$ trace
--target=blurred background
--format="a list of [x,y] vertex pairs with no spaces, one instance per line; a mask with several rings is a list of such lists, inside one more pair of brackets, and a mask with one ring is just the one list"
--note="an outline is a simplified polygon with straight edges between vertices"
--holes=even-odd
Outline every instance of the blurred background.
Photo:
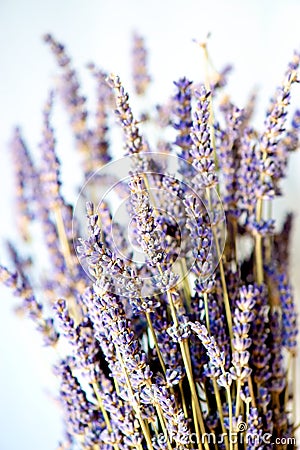
[[[8,236],[14,241],[16,234],[12,201],[14,189],[9,148],[13,126],[20,125],[31,151],[36,154],[41,137],[42,108],[50,88],[54,86],[57,69],[52,55],[41,39],[44,34],[50,32],[65,45],[80,75],[84,93],[91,98],[94,92],[86,64],[92,61],[105,70],[119,74],[129,92],[132,87],[130,76],[130,56],[131,34],[135,30],[144,35],[149,52],[149,66],[153,81],[150,98],[154,104],[167,98],[173,90],[173,81],[184,75],[193,80],[204,79],[202,56],[200,49],[192,40],[204,41],[210,32],[209,51],[216,68],[221,69],[227,62],[234,65],[228,88],[234,102],[242,107],[254,86],[259,88],[259,99],[255,122],[261,129],[268,101],[280,81],[294,49],[300,49],[300,2],[296,0],[226,0],[184,0],[126,0],[105,1],[101,0],[43,0],[0,0],[0,237]],[[38,335],[31,324],[15,316],[12,310],[17,301],[12,299],[8,291],[1,287],[0,358],[0,450],[54,450],[62,433],[59,411],[50,393],[55,392],[55,383],[51,373],[51,351],[43,349]],[[275,213],[280,221],[286,211],[296,212],[292,250],[293,279],[299,297],[300,241],[299,197],[300,189],[300,156],[295,154],[290,161],[289,177],[285,184],[285,197],[275,202]],[[66,171],[74,171],[74,161],[66,157],[72,144],[69,132],[67,116],[59,112],[56,119],[58,134],[58,150],[66,162]],[[294,104],[300,106],[300,91],[298,86],[294,89]],[[1,245],[0,261],[6,263],[2,245]]]

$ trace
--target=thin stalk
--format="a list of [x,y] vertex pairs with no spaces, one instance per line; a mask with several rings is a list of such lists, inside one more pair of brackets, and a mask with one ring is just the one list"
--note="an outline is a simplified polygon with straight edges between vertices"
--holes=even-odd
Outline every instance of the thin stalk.
[[197,418],[197,412],[195,403],[193,397],[192,398],[192,404],[193,420],[195,429],[196,437],[197,435],[197,440],[198,448],[202,450],[203,447],[202,446],[201,436],[199,428],[199,426]]
[[[224,416],[223,411],[220,394],[218,386],[215,378],[212,379],[213,383],[214,391],[215,393],[217,406],[220,418],[221,424],[222,432],[225,436],[226,432],[227,434],[226,429],[224,423]],[[228,443],[226,439],[225,441],[226,449],[228,449]]]
[[[57,230],[59,240],[63,256],[67,266],[72,276],[74,269],[74,263],[71,252],[63,220],[62,213],[61,209],[58,207],[54,207],[54,213]],[[81,313],[77,303],[75,299],[71,298],[70,300],[72,305],[72,311],[76,322],[80,324],[81,318]]]
[[[193,409],[194,423],[198,420],[199,422],[201,433],[203,436],[205,433],[205,427],[201,409],[199,403],[195,385],[193,378],[192,372],[190,369],[189,362],[186,353],[185,347],[183,342],[180,342],[180,347],[186,372],[191,392],[192,400],[192,406],[194,405]],[[201,441],[201,437],[197,426],[195,430],[197,437],[197,441],[200,449],[202,448]],[[206,449],[209,450],[209,446],[206,440],[204,443]],[[196,417],[194,416],[196,412]]]
[[172,450],[172,447],[169,439],[168,432],[166,428],[165,421],[162,412],[161,407],[158,405],[156,408],[156,409],[159,419],[162,429],[167,445],[168,449],[171,450]]
[[240,400],[241,384],[241,380],[242,379],[238,378],[237,383],[236,401],[236,406],[235,417],[239,417],[240,404]]
[[[255,250],[256,268],[256,272],[257,282],[260,286],[263,283],[264,279],[263,267],[262,246],[262,237],[261,235],[257,233],[255,237]],[[261,221],[263,208],[263,200],[264,199],[260,198],[257,200],[256,213],[256,220],[258,223]],[[264,162],[267,156],[265,152],[264,152],[263,156],[263,160]],[[263,175],[261,175],[261,176],[261,181],[265,180]]]
[[120,395],[120,391],[118,383],[116,379],[114,377],[113,379],[115,390],[118,396]]
[[[226,431],[224,423],[224,418],[222,405],[221,401],[220,394],[217,383],[215,378],[212,379],[213,383],[213,386],[216,399],[217,407],[219,414],[221,423],[222,431],[226,435]],[[205,316],[206,318],[206,325],[209,335],[211,334],[210,329],[209,312],[208,308],[207,293],[204,293]],[[225,439],[226,450],[228,450],[228,443]]]
[[159,436],[158,430],[154,422],[152,422],[151,425],[154,431],[156,437],[158,438]]
[[263,267],[262,248],[262,236],[258,233],[255,237],[255,248],[256,268],[256,272],[257,282],[260,286],[262,284],[264,280]]
[[254,392],[253,386],[252,379],[251,375],[249,375],[248,380],[248,385],[250,394],[253,407],[256,408],[256,402]]
[[143,178],[145,185],[147,191],[149,195],[150,201],[153,207],[153,208],[154,213],[157,217],[158,215],[156,207],[156,202],[154,197],[151,191],[149,182],[148,178],[146,174],[143,174]]
[[236,266],[237,269],[238,267],[238,253],[237,240],[238,230],[237,221],[234,217],[234,219],[232,219],[232,225],[233,243],[234,259]]
[[180,392],[182,401],[182,405],[185,418],[188,419],[188,412],[185,399],[182,383],[182,380],[180,380],[179,385]]
[[[218,257],[220,274],[222,287],[226,318],[230,337],[231,345],[232,346],[233,337],[232,324],[232,317],[227,287],[223,262],[221,253],[219,243],[218,237],[214,226],[212,226],[212,230],[214,241],[216,246],[217,256]],[[210,190],[208,187],[206,190],[209,210],[211,211],[212,207]]]
[[248,418],[250,415],[250,403],[248,400],[246,403],[246,423],[248,426]]
[[300,427],[300,423],[299,423],[293,427],[293,432],[297,431]]
[[67,265],[67,266],[72,273],[73,270],[73,261],[71,252],[66,232],[63,220],[62,213],[61,209],[59,207],[55,207],[54,210],[55,219],[57,228],[58,236],[60,243],[62,252]]
[[[268,264],[271,262],[272,254],[272,250],[273,236],[271,235],[267,237],[266,242],[266,264]],[[268,219],[270,220],[272,217],[272,202],[270,199],[267,204],[268,207],[267,211]]]
[[293,356],[291,352],[289,352],[288,357],[287,367],[286,380],[287,383],[286,388],[284,400],[284,410],[286,410],[289,399],[289,379],[292,366],[292,362]]
[[[112,433],[112,428],[109,416],[108,416],[107,412],[104,407],[102,399],[100,394],[99,389],[96,382],[93,382],[92,385],[93,389],[97,399],[98,404],[104,419],[107,429],[109,433]],[[119,446],[117,444],[113,444],[113,446],[115,450],[119,450]]]
[[215,238],[216,245],[218,258],[220,258],[219,263],[220,274],[223,293],[223,297],[228,328],[231,342],[231,346],[232,344],[233,339],[232,322],[232,318],[227,287],[226,283],[225,272],[223,263],[220,251],[219,243],[217,239],[216,233],[213,231]]
[[186,301],[187,309],[189,312],[191,309],[191,291],[188,278],[186,275],[186,274],[188,270],[186,265],[186,261],[185,259],[181,259],[180,262],[180,268],[183,279],[182,278],[182,283]]
[[296,387],[296,378],[297,372],[296,361],[296,357],[294,353],[292,356],[292,396],[293,400],[292,417],[292,423],[295,424],[296,422],[296,396],[297,392]]
[[204,302],[205,312],[206,326],[209,334],[210,336],[210,324],[209,317],[208,300],[208,296],[206,292],[204,294]]
[[132,406],[134,409],[139,422],[146,441],[148,449],[150,450],[154,450],[153,447],[149,430],[146,425],[141,415],[140,408],[138,404],[135,404],[135,402],[134,398],[135,398],[134,394],[126,368],[124,364],[124,362],[119,350],[116,348],[116,353],[121,365],[128,389],[131,397],[133,401]]
[[[205,428],[202,414],[199,403],[195,385],[193,378],[190,362],[190,360],[187,354],[185,343],[182,340],[179,344],[184,363],[191,392],[192,398],[192,403],[194,403],[195,409],[193,409],[193,413],[196,413],[197,417],[193,414],[194,418],[194,424],[198,420],[200,425],[201,433],[204,434],[205,432]],[[179,324],[174,304],[171,293],[167,290],[167,295],[173,321],[177,328]],[[197,427],[195,427],[195,431],[197,436],[197,441],[200,448],[202,448],[200,437],[199,430],[197,432]],[[163,275],[162,269],[158,264],[158,268],[161,275]],[[206,450],[210,450],[207,442],[205,444]]]
[[148,312],[145,313],[146,317],[147,323],[152,335],[153,340],[160,363],[164,374],[166,373],[166,368],[159,346],[156,334],[151,320],[150,313]]
[[99,389],[95,381],[94,383],[93,381],[92,386],[97,399],[98,404],[104,419],[107,428],[110,434],[112,432],[112,428],[110,420],[106,410],[105,410],[102,399],[100,394]]
[[229,413],[229,446],[230,450],[233,450],[232,431],[233,433],[233,419],[232,406],[232,402],[230,389],[228,386],[226,389],[228,405]]

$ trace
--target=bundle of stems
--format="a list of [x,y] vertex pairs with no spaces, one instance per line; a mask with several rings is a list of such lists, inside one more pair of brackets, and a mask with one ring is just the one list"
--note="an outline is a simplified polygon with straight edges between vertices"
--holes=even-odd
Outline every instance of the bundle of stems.
[[[0,266],[0,279],[21,300],[18,308],[34,321],[46,344],[57,351],[54,373],[60,384],[58,398],[65,426],[65,435],[58,444],[58,449],[201,449],[295,449],[296,399],[297,313],[290,280],[289,252],[293,215],[287,216],[281,229],[276,227],[272,214],[272,202],[281,192],[281,182],[286,174],[289,154],[299,147],[300,110],[289,113],[291,89],[298,80],[300,53],[295,52],[268,108],[260,131],[251,124],[256,96],[251,95],[246,105],[237,107],[225,93],[230,66],[217,72],[211,64],[206,44],[201,44],[207,68],[203,81],[192,82],[185,77],[175,81],[171,97],[153,108],[146,96],[150,81],[144,39],[138,35],[133,35],[132,68],[134,94],[139,97],[140,111],[134,114],[126,91],[119,77],[99,69],[93,63],[88,66],[96,85],[93,113],[89,111],[75,69],[63,46],[48,34],[45,39],[56,59],[59,69],[59,82],[47,98],[43,112],[43,129],[39,148],[40,158],[33,159],[19,129],[15,130],[11,146],[16,184],[17,245],[6,243],[12,267]],[[69,204],[62,194],[60,166],[52,120],[53,104],[57,99],[65,104],[74,136],[74,149],[81,154],[83,175],[86,182],[77,202]],[[112,154],[117,154],[111,143],[118,131],[124,135],[124,148],[113,162]],[[125,205],[123,219],[119,221],[115,205]],[[37,252],[34,245],[38,228],[41,234]]]

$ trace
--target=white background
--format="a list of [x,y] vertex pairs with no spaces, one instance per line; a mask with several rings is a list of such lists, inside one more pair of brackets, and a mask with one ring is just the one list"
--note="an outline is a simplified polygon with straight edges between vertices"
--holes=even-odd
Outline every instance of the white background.
[[[281,79],[294,48],[300,49],[300,2],[289,0],[216,1],[122,0],[109,1],[83,0],[0,0],[0,217],[0,236],[16,236],[12,203],[13,184],[8,145],[13,125],[20,124],[31,149],[36,153],[41,131],[41,110],[49,88],[53,86],[56,69],[52,56],[40,37],[49,31],[65,44],[79,70],[87,93],[92,92],[85,64],[91,60],[103,68],[120,74],[126,85],[131,88],[128,62],[131,32],[135,29],[144,35],[150,52],[150,65],[155,87],[151,87],[151,97],[156,101],[167,98],[172,89],[172,81],[183,75],[195,80],[201,79],[201,53],[191,39],[203,40],[208,32],[212,33],[209,46],[212,58],[219,69],[227,62],[234,63],[235,71],[230,80],[230,91],[237,106],[242,106],[250,90],[257,84],[260,89],[260,102],[256,122],[261,126],[268,99]],[[48,361],[49,353],[43,351],[38,337],[30,325],[15,317],[11,312],[13,301],[6,289],[1,289],[0,344],[0,432],[0,450],[55,450],[61,432],[59,411],[47,392],[54,388]],[[298,174],[300,167],[299,155],[294,155],[285,189],[287,197],[274,205],[277,215],[289,210],[299,211],[300,180]],[[300,233],[294,236],[292,255],[294,279],[299,288],[297,273],[299,266]],[[296,88],[293,94],[300,107],[300,90]],[[59,125],[62,136],[68,121],[63,119]],[[70,138],[61,137],[65,146],[71,145]],[[299,230],[299,219],[296,220],[295,235]],[[60,151],[69,151],[59,142]],[[4,255],[0,255],[0,261],[5,261]],[[71,170],[73,161],[67,162]]]

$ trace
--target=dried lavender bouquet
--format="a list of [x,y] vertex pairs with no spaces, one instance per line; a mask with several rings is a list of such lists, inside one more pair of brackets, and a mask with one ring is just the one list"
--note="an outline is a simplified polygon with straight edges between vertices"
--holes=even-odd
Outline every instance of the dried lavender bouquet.
[[[230,67],[218,72],[210,68],[203,84],[182,78],[175,82],[174,93],[169,100],[151,109],[145,96],[150,79],[143,39],[135,34],[133,41],[132,64],[134,92],[140,97],[141,111],[134,117],[127,94],[118,76],[108,74],[91,64],[89,69],[96,82],[96,112],[88,115],[86,98],[82,94],[77,74],[63,46],[48,34],[45,39],[57,60],[60,72],[59,84],[47,99],[43,113],[43,130],[38,161],[33,159],[19,129],[15,131],[11,147],[16,178],[16,201],[20,250],[9,241],[10,269],[0,265],[0,279],[21,300],[20,307],[35,323],[46,345],[59,350],[54,373],[60,382],[59,398],[66,431],[59,448],[110,449],[242,449],[295,448],[295,370],[297,331],[295,303],[289,278],[289,249],[292,215],[287,217],[282,229],[277,233],[272,215],[272,199],[281,194],[280,183],[286,173],[288,156],[299,147],[300,109],[287,116],[292,85],[297,82],[300,53],[295,53],[270,103],[261,132],[251,125],[255,99],[253,95],[243,108],[235,106],[223,93]],[[61,192],[60,167],[52,121],[52,108],[56,97],[62,101],[69,115],[76,149],[81,155],[85,182],[75,205],[68,204]],[[112,162],[112,143],[118,129],[124,136],[124,152]],[[30,254],[37,228],[43,235],[38,252]]]

